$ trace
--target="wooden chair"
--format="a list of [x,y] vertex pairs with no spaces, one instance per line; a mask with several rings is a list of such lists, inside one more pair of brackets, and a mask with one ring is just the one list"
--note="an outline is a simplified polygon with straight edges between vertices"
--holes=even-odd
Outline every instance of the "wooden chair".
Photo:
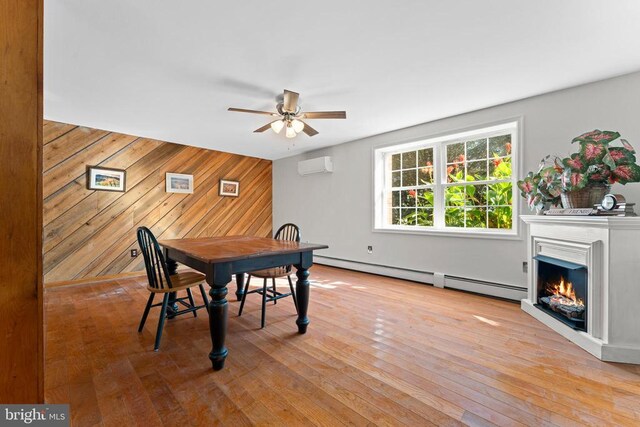
[[[161,310],[156,335],[154,351],[158,351],[160,344],[165,318],[169,316],[172,317],[191,312],[197,318],[197,309],[208,308],[209,302],[202,284],[205,280],[205,275],[192,271],[184,272],[171,275],[168,268],[167,263],[156,239],[152,232],[147,227],[139,227],[137,231],[137,239],[143,255],[148,279],[148,289],[150,294],[137,332],[142,331],[151,307],[161,306]],[[196,306],[190,288],[198,284],[205,305]],[[167,312],[171,294],[174,294],[170,300],[187,307],[183,310]],[[152,304],[156,294],[164,294],[162,303]],[[175,292],[186,290],[187,297],[176,298]]]
[[[292,266],[288,265],[269,269],[254,271],[249,273],[247,281],[245,285],[238,316],[241,316],[247,295],[251,293],[258,293],[262,295],[261,329],[265,327],[265,313],[266,303],[272,301],[276,304],[278,299],[284,298],[289,296],[293,297],[296,313],[298,310],[296,296],[291,277]],[[274,239],[300,242],[300,234],[299,227],[291,223],[287,223],[280,227],[275,234]],[[277,291],[275,279],[287,276],[290,289],[290,293],[281,293]],[[264,279],[262,288],[248,291],[249,284],[252,276]],[[270,277],[272,284],[272,288],[267,288],[267,282]]]

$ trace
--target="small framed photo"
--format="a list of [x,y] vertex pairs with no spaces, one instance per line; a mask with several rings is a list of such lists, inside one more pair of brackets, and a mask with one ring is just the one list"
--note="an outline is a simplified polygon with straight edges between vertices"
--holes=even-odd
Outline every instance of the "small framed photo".
[[126,170],[99,167],[87,166],[87,188],[91,190],[111,191],[122,192],[126,191]]
[[225,180],[221,179],[219,183],[219,196],[224,196],[239,197],[239,181]]
[[193,193],[193,175],[186,174],[170,173],[166,173],[166,193]]

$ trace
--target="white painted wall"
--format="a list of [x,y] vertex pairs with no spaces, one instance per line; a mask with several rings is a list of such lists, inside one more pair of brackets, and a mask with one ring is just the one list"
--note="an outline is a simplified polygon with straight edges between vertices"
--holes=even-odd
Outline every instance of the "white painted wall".
[[[328,244],[330,248],[317,254],[348,260],[450,275],[511,285],[526,288],[526,275],[522,270],[522,262],[527,259],[525,240],[526,228],[522,224],[520,240],[505,240],[383,233],[372,231],[372,187],[373,147],[433,135],[519,116],[523,116],[522,166],[521,175],[536,167],[543,156],[550,153],[564,156],[577,149],[569,143],[574,136],[593,129],[617,130],[640,151],[640,72],[620,77],[526,99],[343,144],[304,154],[274,161],[273,207],[274,229],[286,222],[294,222],[301,227],[303,240]],[[302,177],[297,174],[297,161],[322,156],[332,156],[335,172]],[[613,191],[624,194],[629,201],[640,202],[640,183],[614,187]],[[302,135],[300,144],[314,144]],[[373,254],[367,254],[367,245],[373,245]],[[521,213],[529,212],[521,202]],[[358,111],[348,111],[349,116],[357,115]]]

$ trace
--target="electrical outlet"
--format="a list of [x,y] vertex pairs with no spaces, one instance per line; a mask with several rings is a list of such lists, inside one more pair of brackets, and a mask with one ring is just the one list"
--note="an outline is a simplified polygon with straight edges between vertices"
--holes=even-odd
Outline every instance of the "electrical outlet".
[[527,273],[528,271],[528,263],[529,262],[525,261],[522,263],[522,267],[523,273]]
[[371,246],[367,246],[367,252],[370,254],[372,254],[373,250],[373,247]]
[[136,249],[131,249],[131,257],[134,258],[138,256],[138,250]]

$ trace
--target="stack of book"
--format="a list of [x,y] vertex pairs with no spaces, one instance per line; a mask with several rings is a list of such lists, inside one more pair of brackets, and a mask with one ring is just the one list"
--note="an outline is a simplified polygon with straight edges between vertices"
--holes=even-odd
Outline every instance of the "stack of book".
[[621,203],[611,210],[604,210],[601,205],[594,205],[594,210],[596,211],[596,215],[607,216],[637,216],[634,212],[634,207],[635,203]]
[[634,212],[634,207],[635,203],[621,203],[611,210],[604,210],[600,204],[596,204],[593,208],[572,208],[568,209],[558,208],[554,208],[544,211],[544,215],[555,216],[637,216]]
[[572,208],[568,209],[558,208],[553,208],[546,211],[544,211],[544,215],[553,216],[588,216],[597,214],[595,209],[589,208]]

